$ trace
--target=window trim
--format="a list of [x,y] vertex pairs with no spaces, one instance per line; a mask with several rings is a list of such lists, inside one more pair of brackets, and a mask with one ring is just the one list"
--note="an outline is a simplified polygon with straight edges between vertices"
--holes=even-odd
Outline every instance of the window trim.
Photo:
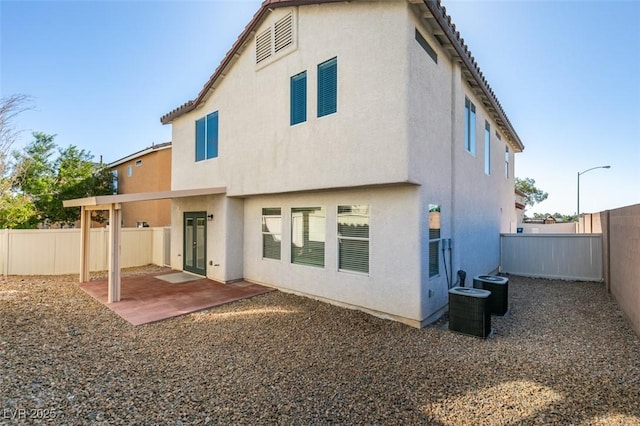
[[[336,206],[336,235],[337,237],[336,242],[337,246],[336,255],[337,256],[336,263],[338,272],[350,273],[369,277],[371,269],[371,235],[370,231],[371,221],[371,204],[340,204]],[[368,236],[366,237],[341,236],[339,230],[340,221],[339,220],[341,207],[355,207],[353,206],[367,207],[367,216]],[[367,241],[367,271],[365,272],[351,269],[341,268],[340,265],[340,254],[341,246],[340,242],[344,240],[349,241]]]

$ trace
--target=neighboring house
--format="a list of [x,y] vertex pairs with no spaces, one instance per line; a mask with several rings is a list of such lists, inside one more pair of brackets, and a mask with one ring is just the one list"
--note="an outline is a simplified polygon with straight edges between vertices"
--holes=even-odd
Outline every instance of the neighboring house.
[[447,308],[449,287],[460,269],[467,271],[467,286],[474,275],[496,272],[500,263],[500,232],[515,232],[514,155],[524,147],[498,101],[439,1],[286,1],[266,0],[196,98],[162,117],[162,123],[172,125],[172,191],[220,188],[220,194],[172,200],[172,236],[171,266],[224,282],[244,279],[419,326],[435,321]]
[[[171,189],[171,141],[149,147],[111,163],[107,166],[114,172],[117,179],[117,194],[127,194],[147,192],[167,191]],[[160,200],[142,201],[127,203],[122,203],[122,227],[159,227],[171,225],[171,200]]]
[[[555,217],[551,216],[546,216],[548,217],[540,218],[526,218],[524,219],[524,223],[535,224],[554,224],[559,223],[557,219]],[[562,221],[559,222],[562,223]]]

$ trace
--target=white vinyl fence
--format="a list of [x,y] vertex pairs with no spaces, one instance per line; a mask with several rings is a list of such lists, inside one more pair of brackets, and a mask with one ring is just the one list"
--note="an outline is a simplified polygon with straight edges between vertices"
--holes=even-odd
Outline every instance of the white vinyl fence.
[[[10,230],[0,230],[0,275],[55,275],[79,273],[80,263],[80,229]],[[164,228],[123,228],[121,244],[121,264],[123,268],[150,264],[165,265],[165,249],[170,243]],[[90,271],[106,270],[108,266],[108,229],[104,228],[91,229]]]
[[523,276],[585,281],[603,281],[603,270],[602,263],[603,259],[602,234],[501,234],[501,270],[506,273]]

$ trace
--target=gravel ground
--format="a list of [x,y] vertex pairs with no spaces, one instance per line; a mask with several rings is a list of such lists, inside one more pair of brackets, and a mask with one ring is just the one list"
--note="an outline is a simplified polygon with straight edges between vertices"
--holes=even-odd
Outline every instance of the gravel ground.
[[74,276],[0,278],[0,424],[152,424],[175,425],[204,424],[392,424],[477,425],[530,424],[640,424],[640,342],[601,284],[510,278],[510,314],[491,319],[496,332],[487,341],[443,330],[443,321],[421,330],[302,297],[276,292],[162,322],[133,327],[79,289]]

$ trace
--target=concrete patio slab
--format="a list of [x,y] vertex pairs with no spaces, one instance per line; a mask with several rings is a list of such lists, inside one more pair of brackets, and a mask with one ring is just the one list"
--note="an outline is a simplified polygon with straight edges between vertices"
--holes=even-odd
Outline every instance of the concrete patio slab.
[[131,276],[122,278],[121,301],[107,304],[108,283],[106,279],[97,280],[79,284],[80,288],[134,326],[159,321],[213,307],[273,291],[274,289],[242,281],[237,283],[229,284],[224,284],[188,274],[183,275],[190,275],[186,281],[179,281],[183,273],[172,273],[166,274],[155,274]]

